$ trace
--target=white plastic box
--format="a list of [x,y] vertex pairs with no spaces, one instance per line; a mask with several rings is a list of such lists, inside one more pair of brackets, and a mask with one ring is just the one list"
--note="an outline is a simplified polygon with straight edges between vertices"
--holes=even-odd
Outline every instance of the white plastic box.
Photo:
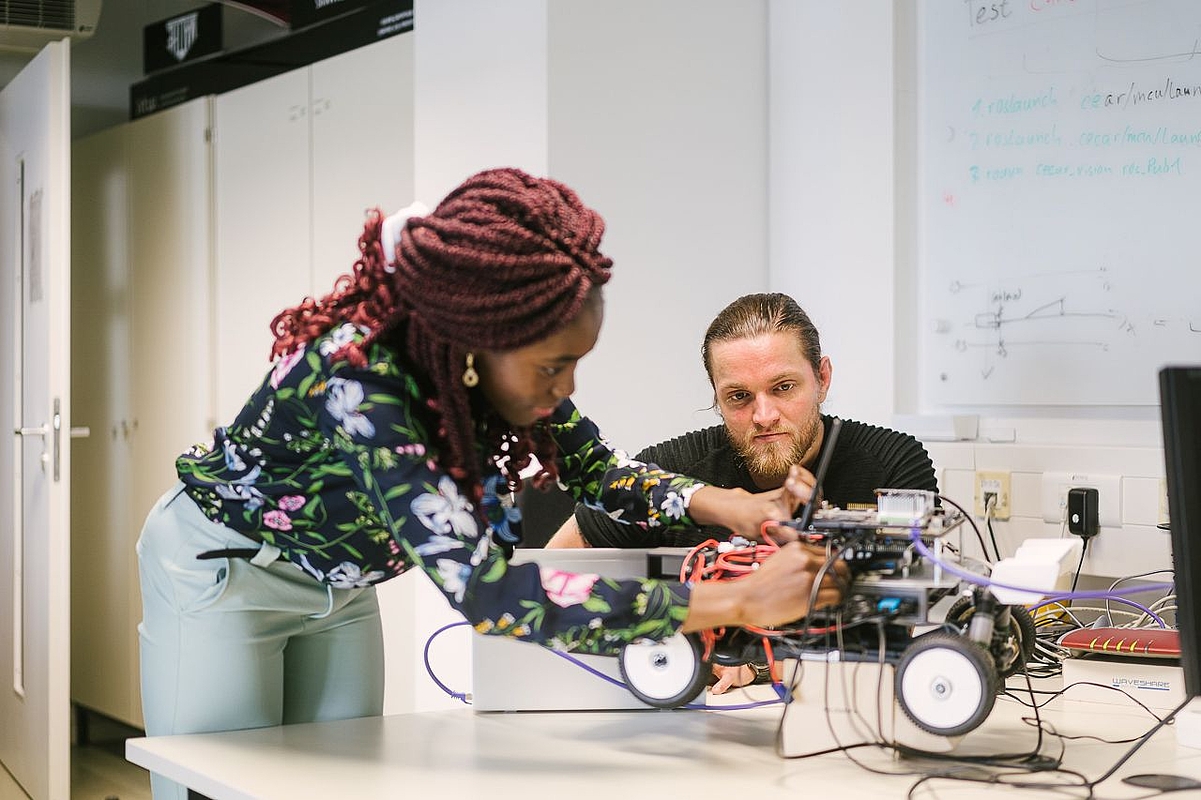
[[1172,711],[1185,700],[1183,670],[1178,664],[1131,660],[1114,660],[1092,657],[1088,658],[1068,658],[1063,661],[1064,704],[1080,703],[1122,706],[1131,709],[1137,708],[1132,697],[1153,710],[1160,711]]

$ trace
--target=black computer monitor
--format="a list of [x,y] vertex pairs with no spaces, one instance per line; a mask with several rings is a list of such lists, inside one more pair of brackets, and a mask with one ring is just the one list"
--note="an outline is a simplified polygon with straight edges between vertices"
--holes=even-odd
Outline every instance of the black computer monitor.
[[1160,371],[1160,391],[1169,513],[1169,522],[1177,596],[1177,624],[1179,632],[1186,693],[1190,697],[1201,696],[1201,615],[1198,610],[1201,605],[1201,366],[1167,366]]

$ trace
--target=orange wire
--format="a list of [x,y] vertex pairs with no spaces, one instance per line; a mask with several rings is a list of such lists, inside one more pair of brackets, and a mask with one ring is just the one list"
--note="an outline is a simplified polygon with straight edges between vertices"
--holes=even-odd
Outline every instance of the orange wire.
[[776,662],[770,640],[765,636],[762,642],[772,683],[775,684],[780,682],[780,677],[777,673]]
[[[781,548],[767,532],[768,526],[775,527],[775,523],[766,520],[760,527],[764,542],[720,552],[718,541],[710,539],[695,546],[686,555],[680,571],[680,581],[727,580],[737,580],[753,572],[761,563]],[[838,630],[837,625],[797,630],[789,629],[773,629],[750,625],[743,625],[744,630],[762,637],[764,649],[771,672],[773,681],[778,681],[774,656],[770,643],[771,639],[788,635],[805,634],[809,635],[829,633]],[[719,636],[725,633],[725,627],[698,632],[705,647],[704,658],[709,658]],[[714,551],[711,564],[706,564],[706,551]]]

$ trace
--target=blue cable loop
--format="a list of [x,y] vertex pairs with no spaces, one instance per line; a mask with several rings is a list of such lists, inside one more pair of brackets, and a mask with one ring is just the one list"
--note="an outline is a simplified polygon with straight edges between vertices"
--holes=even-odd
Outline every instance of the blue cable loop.
[[[428,637],[423,650],[423,661],[428,676],[445,694],[467,705],[471,704],[467,693],[453,691],[434,674],[429,658],[429,652],[434,639],[446,631],[458,627],[469,625],[465,620],[444,625],[435,631]],[[680,708],[691,709],[726,710],[745,710],[789,702],[788,689],[780,683],[773,683],[773,687],[780,699],[758,701],[742,704],[710,707],[703,704],[686,704]],[[626,688],[626,684],[594,668],[568,653],[554,650],[549,651],[599,678],[616,686]]]
[[[1036,608],[1066,599],[1104,599],[1120,601],[1137,608],[1152,618],[1162,627],[1167,627],[1166,622],[1147,607],[1126,597],[1125,594],[1135,594],[1158,591],[1170,591],[1175,587],[1171,582],[1144,585],[1120,592],[1113,590],[1094,590],[1060,593],[1032,607]],[[921,541],[921,528],[914,528],[908,533],[917,553],[952,574],[972,584],[987,587],[995,587],[1044,596],[1048,594],[1047,590],[1004,584],[962,569],[953,564],[940,559]]]
[[429,656],[430,648],[435,638],[447,630],[457,627],[468,625],[467,621],[458,621],[443,626],[435,631],[428,637],[423,650],[423,660],[427,674],[434,683],[449,696],[470,706],[470,701],[465,693],[455,692],[445,685],[435,674],[430,663]]

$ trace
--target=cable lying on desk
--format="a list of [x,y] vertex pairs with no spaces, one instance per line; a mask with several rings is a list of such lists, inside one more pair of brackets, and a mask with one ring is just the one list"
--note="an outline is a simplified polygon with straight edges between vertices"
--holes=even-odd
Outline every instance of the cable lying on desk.
[[[926,751],[889,741],[865,715],[859,715],[860,724],[870,727],[874,741],[842,743],[801,757],[840,752],[865,771],[884,774],[910,774],[916,779],[910,789],[911,796],[921,788],[936,780],[964,780],[1046,791],[1052,789],[1084,790],[1090,793],[1100,784],[1111,777],[1162,724],[1158,718],[1156,727],[1137,738],[1135,746],[1123,755],[1113,769],[1094,779],[1062,766],[1063,750],[1057,755],[1044,753],[1045,737],[1049,736],[1063,742],[1075,737],[1059,733],[1040,717],[1038,708],[1046,704],[1033,701],[1034,691],[1027,680],[1037,736],[1034,746],[1025,752],[967,756]],[[915,764],[909,769],[881,770],[857,760],[853,753],[869,745],[890,750],[908,759],[935,760],[947,764],[946,769]],[[447,694],[465,703],[470,703],[470,696],[452,691],[434,675],[428,658],[433,639],[448,630],[468,623],[458,622],[438,628],[425,644],[426,668],[434,682]],[[597,677],[615,685],[623,685],[566,653],[550,651]],[[720,707],[720,710],[735,710],[781,704],[774,700]],[[835,669],[852,669],[852,663],[833,664],[827,674],[827,682]],[[797,661],[792,681],[794,688],[800,671],[806,668],[806,662]],[[1034,775],[1059,775],[1063,780],[1031,779]],[[827,697],[824,712],[829,720],[832,698]],[[828,635],[838,636],[842,629],[835,624]],[[790,707],[782,706],[781,727]],[[972,774],[963,774],[964,764],[973,767]],[[981,775],[980,770],[995,770],[991,774]],[[1006,697],[1016,697],[1012,692],[1005,692]],[[704,706],[690,705],[685,708],[698,708]]]
[[[436,675],[430,660],[430,650],[435,638],[452,629],[470,625],[465,620],[444,625],[429,635],[423,649],[423,660],[426,673],[439,689],[448,696],[467,705],[472,705],[472,699],[469,693],[455,691],[449,687]],[[547,648],[543,648],[595,677],[608,683],[628,690],[628,686],[623,682],[595,669],[581,660],[568,653]],[[680,707],[687,709],[701,709],[727,711],[752,709],[766,706],[779,705],[784,701],[779,698],[746,703],[717,706],[708,706],[703,703],[687,704]],[[537,645],[522,643],[522,646],[536,647]]]

